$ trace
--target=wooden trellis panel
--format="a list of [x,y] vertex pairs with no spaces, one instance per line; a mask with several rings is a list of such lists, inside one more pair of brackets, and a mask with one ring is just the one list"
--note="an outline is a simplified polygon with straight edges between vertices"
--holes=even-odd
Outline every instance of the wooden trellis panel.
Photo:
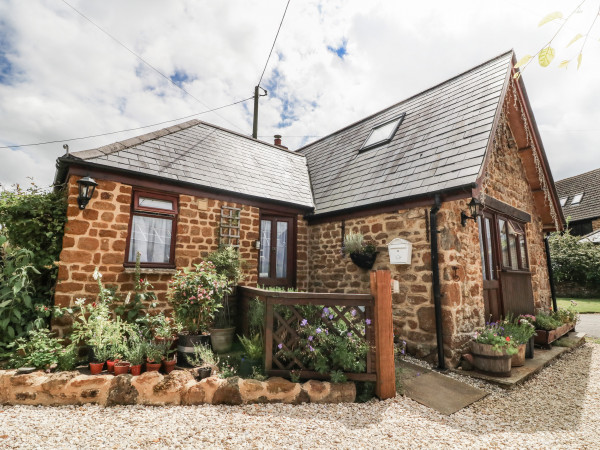
[[220,230],[219,235],[219,241],[221,245],[228,245],[237,248],[240,246],[240,217],[241,209],[227,206],[222,206],[221,209]]

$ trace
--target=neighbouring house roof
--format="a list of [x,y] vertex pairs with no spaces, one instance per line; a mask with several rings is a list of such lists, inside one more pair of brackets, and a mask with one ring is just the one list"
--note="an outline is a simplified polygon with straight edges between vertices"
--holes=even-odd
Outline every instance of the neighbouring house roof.
[[[298,151],[307,157],[312,184],[316,214],[328,213],[443,191],[463,186],[472,187],[480,173],[496,116],[510,69],[513,55],[512,50],[432,88],[366,118],[302,148]],[[404,118],[391,140],[374,148],[359,151],[374,128],[404,114]]]
[[[588,172],[558,181],[555,184],[560,200],[566,198],[566,203],[562,208],[565,217],[570,217],[572,221],[576,221],[600,217],[600,168]],[[580,194],[583,194],[579,203],[572,204],[574,197]]]
[[94,149],[72,153],[59,159],[59,164],[77,162],[109,167],[139,174],[146,174],[180,182],[191,183],[202,187],[291,204],[312,210],[313,204],[306,159],[301,155],[198,120],[192,120],[187,122],[123,141]]
[[582,237],[578,242],[582,243],[585,242],[590,242],[596,244],[600,244],[600,229],[597,230],[592,232]]

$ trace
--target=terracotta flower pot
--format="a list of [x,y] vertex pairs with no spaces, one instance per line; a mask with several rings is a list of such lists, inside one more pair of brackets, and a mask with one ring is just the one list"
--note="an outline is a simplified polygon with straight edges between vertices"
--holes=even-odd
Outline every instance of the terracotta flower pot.
[[114,367],[116,362],[117,364],[118,360],[109,360],[107,361],[106,362],[107,366],[107,370],[109,373],[113,373],[114,371]]
[[104,363],[103,362],[101,363],[90,362],[89,365],[90,371],[92,375],[96,375],[101,373],[104,367]]
[[142,364],[137,364],[139,365],[134,365],[130,366],[130,373],[134,376],[139,376],[141,373],[142,368]]
[[174,359],[172,360],[163,360],[162,363],[162,367],[164,372],[168,374],[169,373],[174,370],[177,361]]
[[161,364],[159,361],[158,363],[154,362],[147,362],[146,365],[146,371],[150,372],[151,371],[157,371],[160,369],[161,365]]
[[114,374],[115,376],[119,375],[126,374],[129,372],[130,364],[129,362],[119,362],[114,365]]
[[526,344],[521,344],[518,348],[518,352],[512,356],[511,361],[511,367],[519,367],[524,366],[525,362],[525,358]]

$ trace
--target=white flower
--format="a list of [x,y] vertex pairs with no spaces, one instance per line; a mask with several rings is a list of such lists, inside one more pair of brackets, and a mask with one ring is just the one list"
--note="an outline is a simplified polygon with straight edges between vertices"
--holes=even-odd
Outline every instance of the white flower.
[[128,304],[130,300],[131,294],[131,292],[129,292],[126,297],[124,301],[124,304]]
[[93,274],[93,279],[96,280],[100,279],[102,278],[102,274],[99,272],[98,267],[96,267]]

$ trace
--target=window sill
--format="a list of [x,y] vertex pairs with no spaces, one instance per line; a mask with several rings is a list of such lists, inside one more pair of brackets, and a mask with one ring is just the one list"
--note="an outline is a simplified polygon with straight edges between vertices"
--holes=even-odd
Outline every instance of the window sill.
[[[176,273],[176,269],[161,268],[146,268],[142,267],[141,269],[140,267],[140,273],[143,274],[174,274]],[[124,269],[124,273],[135,273],[136,270],[135,267],[125,267]]]

